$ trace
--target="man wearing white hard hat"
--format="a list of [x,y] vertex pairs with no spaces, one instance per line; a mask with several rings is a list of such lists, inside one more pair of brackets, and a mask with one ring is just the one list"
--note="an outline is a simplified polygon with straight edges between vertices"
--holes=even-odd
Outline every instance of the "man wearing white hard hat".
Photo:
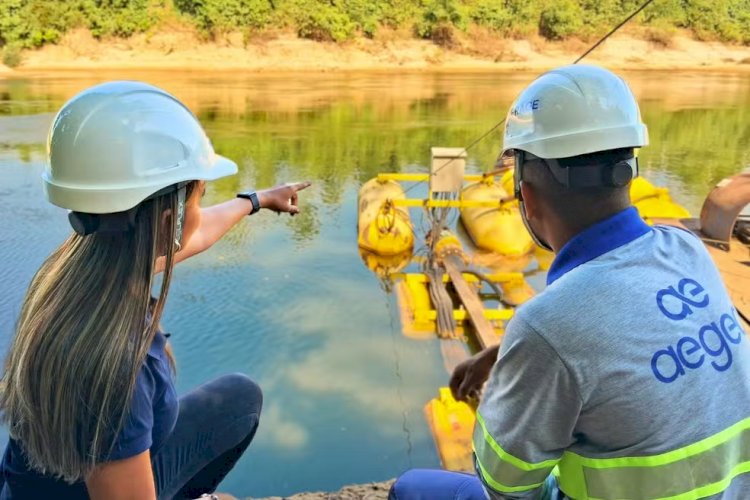
[[750,345],[716,268],[700,240],[683,229],[647,225],[630,204],[629,183],[639,172],[633,149],[647,146],[648,136],[633,95],[623,79],[600,67],[577,65],[552,70],[535,80],[514,102],[507,116],[502,155],[515,158],[515,190],[527,228],[539,245],[557,253],[547,277],[547,289],[517,310],[500,347],[483,351],[455,369],[450,386],[457,399],[466,400],[484,388],[473,437],[475,475],[419,470],[406,472],[392,488],[391,499],[571,498],[576,499],[747,499],[750,483]]
[[[51,254],[34,277],[25,296],[0,387],[0,408],[11,437],[1,463],[0,499],[130,500],[183,499],[211,495],[248,447],[257,430],[262,404],[261,389],[244,374],[219,376],[178,399],[173,378],[175,362],[159,323],[166,301],[174,264],[209,248],[235,224],[262,209],[297,214],[297,192],[310,183],[285,185],[266,190],[239,193],[236,198],[202,210],[200,203],[206,182],[237,173],[237,164],[216,154],[196,117],[171,94],[141,82],[111,82],[86,89],[65,104],[54,119],[48,138],[48,163],[42,179],[47,200],[67,210],[74,232]],[[160,285],[154,278],[163,273]],[[150,297],[156,287],[158,298]]]

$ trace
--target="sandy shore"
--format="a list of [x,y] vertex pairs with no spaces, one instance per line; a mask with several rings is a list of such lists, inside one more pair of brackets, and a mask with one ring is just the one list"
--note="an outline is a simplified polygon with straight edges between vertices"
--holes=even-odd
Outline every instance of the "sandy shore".
[[[554,43],[537,38],[529,40],[498,39],[485,34],[464,35],[449,48],[440,47],[429,41],[399,38],[359,39],[341,44],[326,43],[300,39],[284,34],[246,40],[241,34],[231,34],[218,41],[204,42],[189,31],[172,31],[101,42],[93,39],[87,31],[78,30],[67,34],[59,44],[22,52],[22,64],[14,70],[0,65],[0,75],[36,73],[52,70],[93,71],[107,69],[277,72],[284,71],[365,71],[414,70],[455,71],[542,70],[571,62],[591,44],[575,40]],[[638,31],[614,36],[597,49],[586,61],[605,65],[615,69],[641,70],[656,69],[750,71],[750,47],[727,45],[716,42],[699,42],[680,33],[667,40],[656,40]]]

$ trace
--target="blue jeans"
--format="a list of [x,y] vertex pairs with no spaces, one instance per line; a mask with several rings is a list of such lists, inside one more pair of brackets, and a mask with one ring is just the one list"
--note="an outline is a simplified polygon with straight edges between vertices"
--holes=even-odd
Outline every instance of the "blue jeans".
[[253,439],[258,425],[262,404],[262,394],[260,388],[245,375],[233,374],[220,377],[201,386],[179,399],[179,412],[174,430],[163,446],[151,459],[159,499],[194,499],[205,493],[213,493],[219,484],[233,467]]
[[[442,470],[414,469],[402,474],[393,485],[389,493],[389,500],[487,500],[483,486],[476,475]],[[549,476],[546,485],[544,499],[555,500],[563,498],[557,487],[557,481],[553,476]]]
[[389,500],[486,500],[486,496],[482,485],[477,476],[470,474],[440,470],[414,469],[403,473],[393,485],[389,493]]

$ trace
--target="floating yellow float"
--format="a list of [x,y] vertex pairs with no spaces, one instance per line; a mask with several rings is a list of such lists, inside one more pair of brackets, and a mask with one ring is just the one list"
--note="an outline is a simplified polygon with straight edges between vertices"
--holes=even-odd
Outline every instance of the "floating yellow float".
[[412,251],[414,240],[414,233],[407,208],[395,206],[393,200],[402,200],[406,198],[403,188],[397,182],[389,180],[380,180],[376,178],[364,183],[359,192],[358,211],[358,243],[360,248],[374,253],[381,256],[393,256],[406,254]]
[[[479,249],[511,257],[523,256],[533,249],[534,243],[527,231],[520,216],[517,202],[510,201],[498,208],[491,207],[467,208],[461,208],[461,219],[470,237]],[[470,185],[463,189],[461,196],[461,201],[496,201],[509,198],[509,194],[500,183],[496,182],[491,176],[486,179]]]
[[515,196],[514,173],[513,169],[508,169],[501,177],[499,182],[505,191],[511,196]]
[[455,471],[474,471],[472,456],[472,437],[475,420],[475,410],[465,403],[456,401],[453,397],[448,387],[440,387],[439,392],[439,397],[428,402],[424,409],[425,417],[431,430],[442,465],[444,469]]
[[[395,290],[403,334],[409,338],[420,339],[434,338],[436,330],[436,321],[437,315],[430,298],[428,277],[422,273],[396,273],[391,276],[395,283]],[[513,309],[500,307],[496,309],[492,308],[484,310],[484,315],[492,323],[498,338],[504,334],[504,322],[508,321],[513,315]],[[500,273],[488,275],[488,279],[498,284],[503,291],[506,284],[517,287],[525,282],[522,273]],[[458,327],[457,332],[462,335],[465,331],[463,327],[468,318],[467,312],[462,309],[454,309],[453,314]],[[464,279],[473,286],[480,288],[481,284],[476,275],[469,273],[463,273]],[[446,284],[450,282],[449,276],[444,275],[443,280]]]
[[690,213],[682,206],[677,203],[672,199],[668,188],[663,188],[655,186],[643,177],[638,177],[632,181],[630,190],[631,200],[641,216],[648,222],[652,219],[681,219],[690,218]]

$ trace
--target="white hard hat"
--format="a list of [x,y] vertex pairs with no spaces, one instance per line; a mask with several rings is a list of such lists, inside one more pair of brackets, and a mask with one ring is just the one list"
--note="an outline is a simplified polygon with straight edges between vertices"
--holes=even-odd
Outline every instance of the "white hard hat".
[[643,147],[648,144],[647,128],[641,121],[638,105],[631,91],[623,79],[603,68],[587,65],[570,65],[547,72],[530,84],[513,103],[507,116],[504,135],[503,153],[510,150],[525,151],[537,157],[547,159],[565,158],[614,149]]
[[51,203],[76,212],[96,214],[114,213],[129,210],[159,190],[172,185],[193,180],[214,180],[237,172],[237,164],[216,154],[196,117],[177,99],[161,89],[144,83],[131,81],[116,81],[95,86],[81,92],[65,104],[55,117],[48,136],[47,146],[48,162],[43,175],[45,194]]

